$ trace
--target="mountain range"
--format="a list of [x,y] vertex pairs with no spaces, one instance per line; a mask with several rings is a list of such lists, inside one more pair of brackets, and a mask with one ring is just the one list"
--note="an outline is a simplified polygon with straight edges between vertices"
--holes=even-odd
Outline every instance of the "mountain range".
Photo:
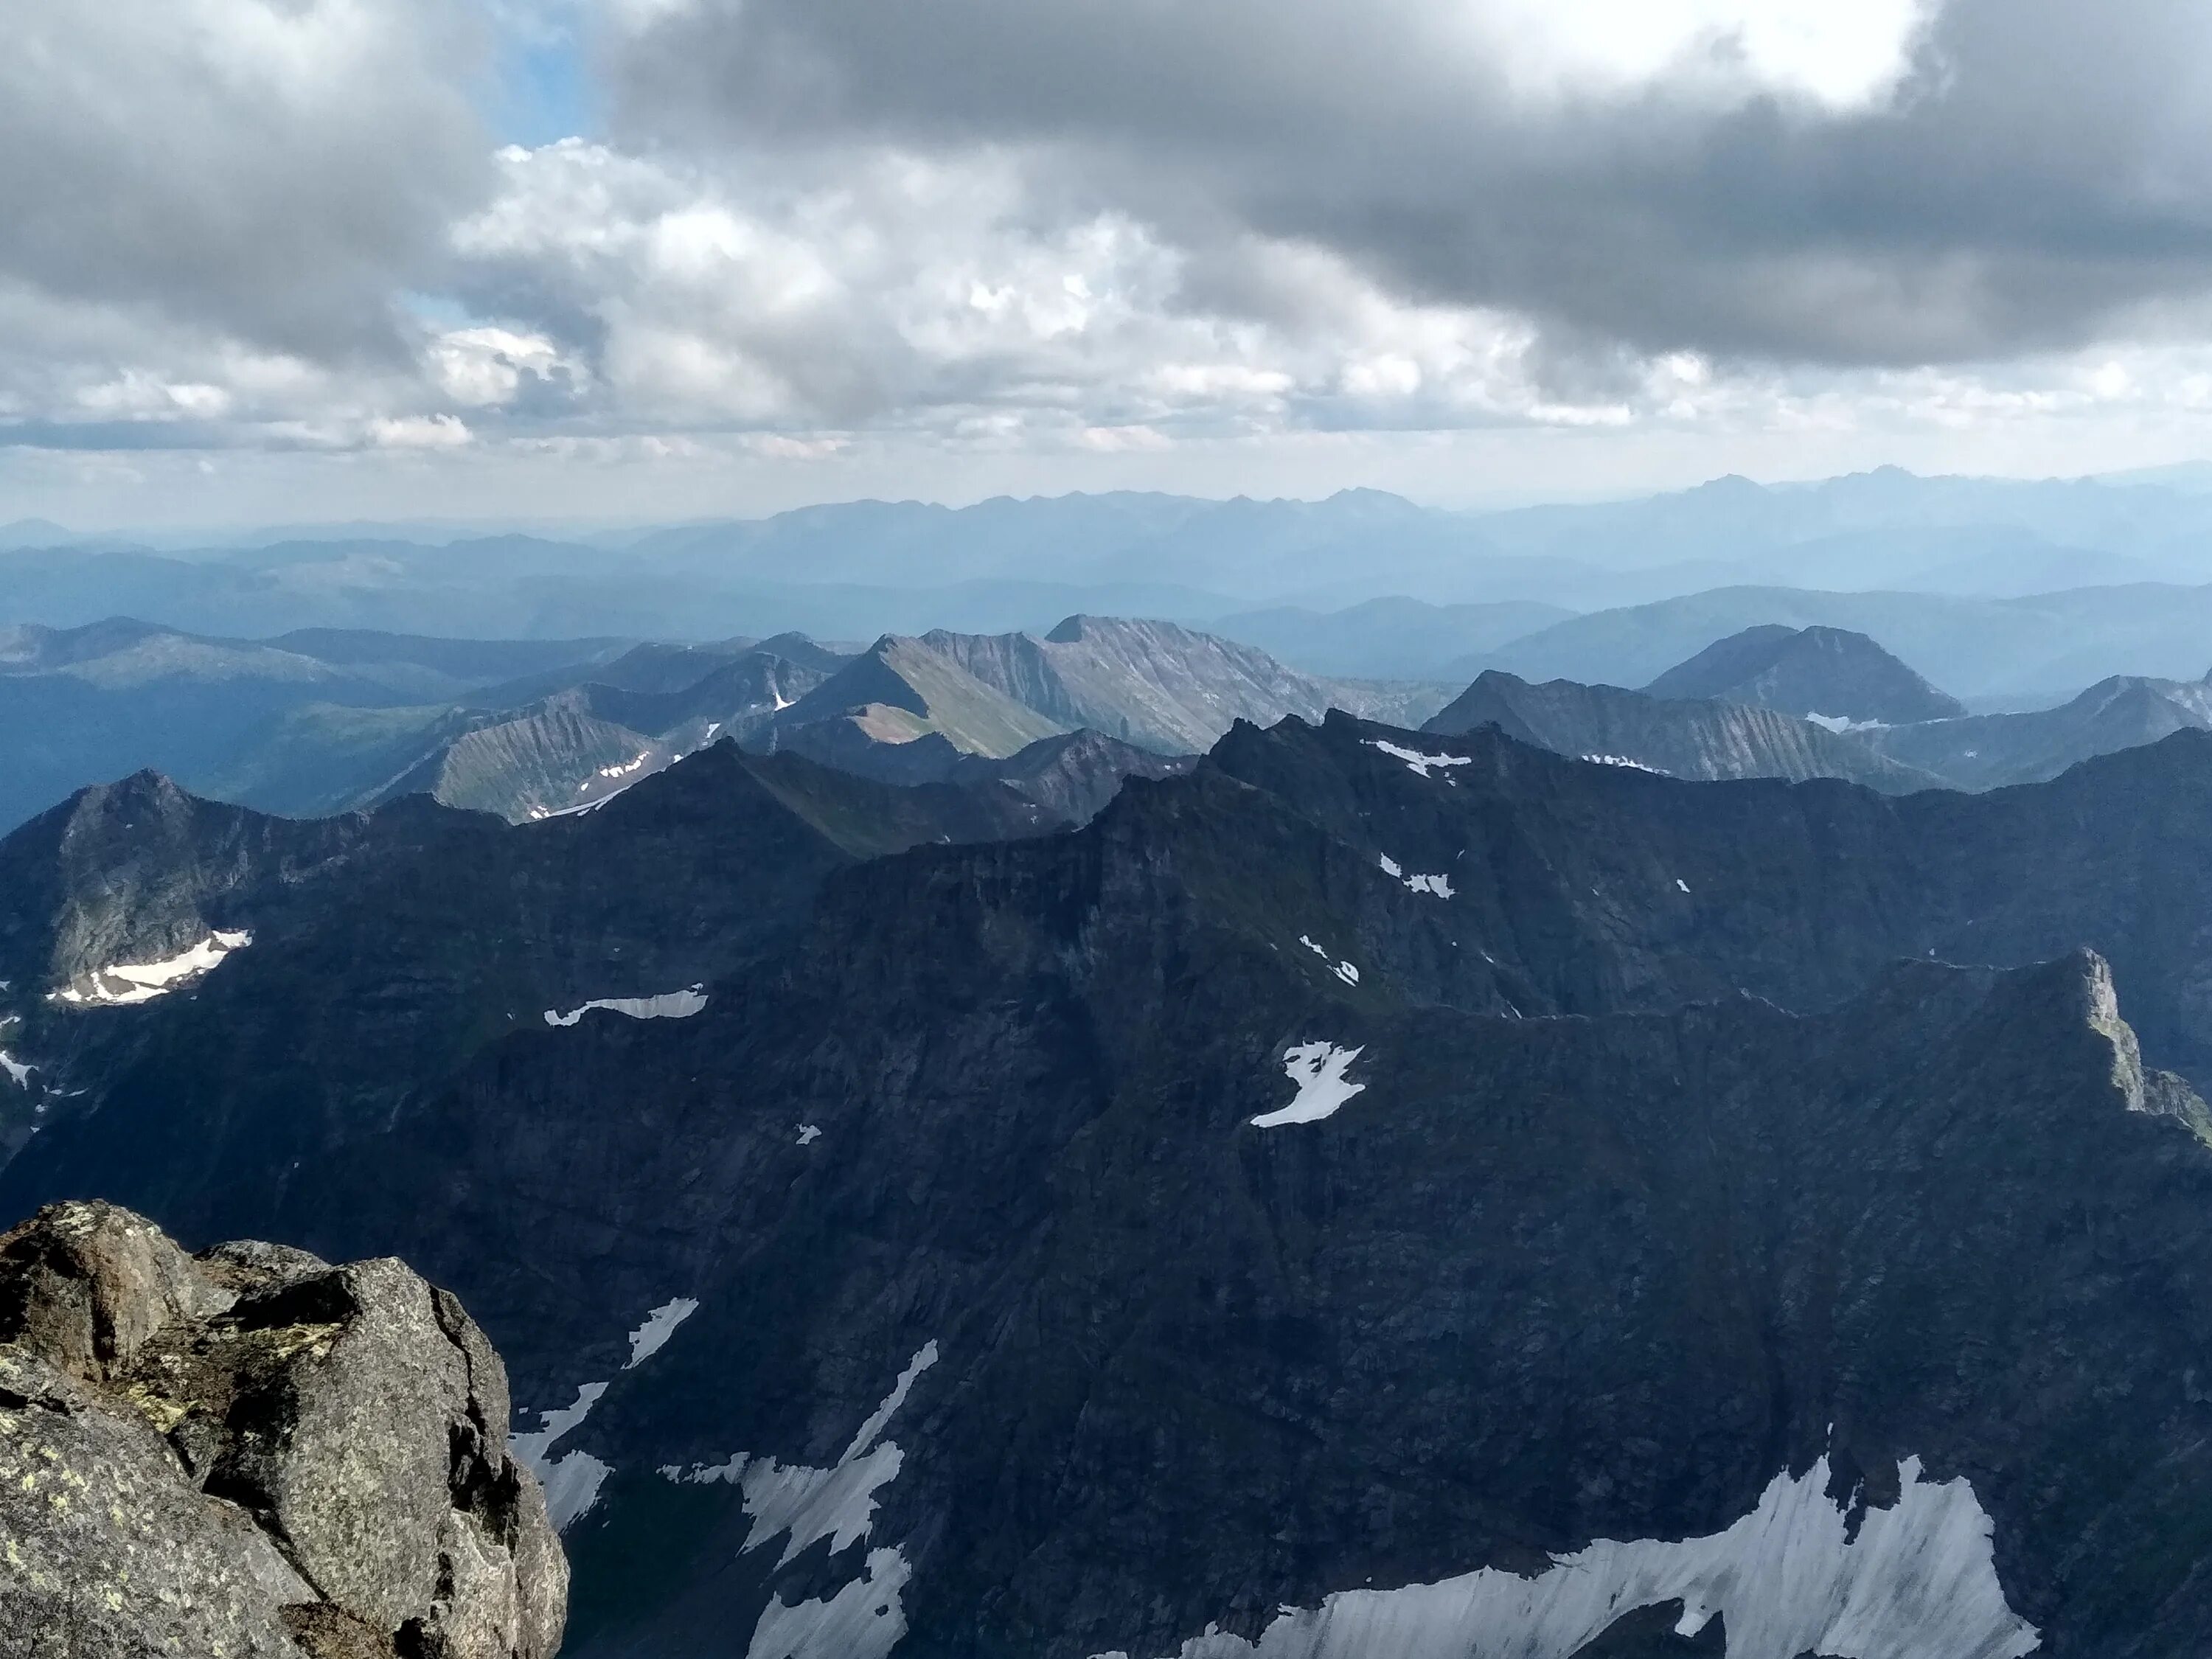
[[[1372,492],[1301,504],[1114,495],[945,508],[862,502],[750,523],[456,541],[448,526],[163,550],[0,530],[0,1419],[16,1553],[107,1575],[111,1612],[331,1659],[544,1654],[567,1554],[566,1645],[575,1659],[2189,1659],[2212,1612],[2212,714],[2197,526],[2212,501],[2172,480],[2025,487],[1881,474],[1511,514],[1440,514]],[[124,1466],[173,1534],[161,1585],[253,1569],[239,1620],[179,1623],[130,1553],[153,1534]],[[339,1383],[362,1395],[335,1487],[295,1426]],[[348,1346],[404,1326],[385,1382],[354,1387]],[[57,1505],[41,1446],[114,1502]],[[100,585],[152,621],[72,614]],[[1815,592],[1838,569],[1886,592]]]
[[888,781],[1032,784],[1072,808],[1096,795],[1100,777],[1174,769],[1165,763],[1203,750],[1237,719],[1319,718],[1332,705],[1413,723],[1447,700],[1449,686],[1328,680],[1288,670],[1261,652],[1171,624],[1073,617],[1044,635],[884,636],[868,647],[826,646],[796,635],[696,644],[586,640],[526,644],[310,632],[262,641],[207,638],[120,620],[68,630],[19,627],[0,644],[0,825],[20,821],[87,783],[156,768],[213,795],[298,817],[336,813],[416,793],[518,821],[586,808],[723,735],[764,750],[787,748]]
[[1426,735],[1344,714],[1235,726],[1181,775],[1131,781],[1081,829],[988,823],[959,790],[894,787],[718,741],[584,813],[514,826],[412,797],[364,815],[301,823],[199,801],[150,777],[85,793],[0,841],[0,956],[10,1080],[0,1211],[67,1193],[129,1202],[185,1240],[277,1236],[332,1261],[395,1252],[457,1292],[499,1347],[574,1570],[568,1653],[1045,1658],[1729,1651],[1879,1656],[2192,1654],[2207,1621],[2212,1210],[2212,734],[2188,730],[2017,789],[1883,795],[1836,780],[1698,783],[1546,754],[1493,729]]
[[1560,679],[1535,685],[1498,670],[1487,671],[1423,728],[1449,735],[1486,725],[1558,753],[1696,779],[1838,777],[1893,793],[1941,787],[1975,791],[2046,779],[2095,756],[2154,743],[2178,730],[2212,728],[2212,684],[2116,676],[2056,708],[1968,717],[1958,704],[1867,636],[1833,629],[1763,627],[1722,640],[1638,691]]
[[870,646],[822,644],[798,634],[694,644],[599,640],[514,643],[314,631],[262,641],[204,638],[121,620],[72,630],[15,629],[0,649],[0,811],[16,822],[88,782],[154,767],[210,795],[299,817],[344,812],[413,793],[518,821],[590,810],[647,775],[725,736],[762,752],[786,750],[882,782],[1002,790],[1075,823],[1103,805],[1123,777],[1176,771],[1238,720],[1320,719],[1330,708],[1449,734],[1487,723],[1557,752],[1638,764],[1683,777],[1843,777],[1892,793],[1940,786],[1980,789],[2051,776],[2077,761],[2212,721],[2203,683],[2118,676],[2048,710],[1976,716],[1868,635],[1832,628],[1759,625],[1711,642],[1638,691],[1562,678],[1534,684],[1503,670],[1484,670],[1455,698],[1449,684],[1332,679],[1292,671],[1261,651],[1172,623],[1073,616],[1042,635],[883,636]]

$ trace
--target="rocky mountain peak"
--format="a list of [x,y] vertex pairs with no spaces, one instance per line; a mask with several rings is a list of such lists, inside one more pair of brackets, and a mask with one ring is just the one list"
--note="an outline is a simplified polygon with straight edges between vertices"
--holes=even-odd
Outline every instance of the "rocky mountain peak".
[[260,1243],[228,1243],[191,1256],[145,1218],[109,1204],[53,1204],[0,1239],[0,1526],[9,1567],[0,1577],[0,1629],[53,1631],[61,1652],[86,1655],[204,1654],[264,1659],[550,1659],[566,1622],[567,1569],[535,1479],[505,1450],[508,1394],[501,1359],[457,1299],[388,1258],[335,1267],[302,1251]]
[[1657,678],[1644,689],[1653,696],[1677,699],[1710,699],[1757,705],[1792,715],[1838,724],[1893,725],[1959,717],[1966,712],[1963,704],[1938,690],[1868,635],[1850,630],[1819,625],[1800,629],[1764,624],[1727,636]]

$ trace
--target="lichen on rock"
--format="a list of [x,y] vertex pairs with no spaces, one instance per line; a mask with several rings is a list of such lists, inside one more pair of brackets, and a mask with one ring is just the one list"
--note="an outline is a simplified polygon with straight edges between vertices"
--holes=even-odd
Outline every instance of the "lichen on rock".
[[534,1478],[505,1452],[507,1387],[500,1358],[456,1299],[389,1258],[333,1267],[302,1252],[258,1243],[222,1245],[192,1257],[143,1218],[104,1203],[54,1204],[0,1239],[0,1658],[137,1659],[140,1655],[219,1655],[237,1659],[550,1659],[564,1625],[568,1571]]

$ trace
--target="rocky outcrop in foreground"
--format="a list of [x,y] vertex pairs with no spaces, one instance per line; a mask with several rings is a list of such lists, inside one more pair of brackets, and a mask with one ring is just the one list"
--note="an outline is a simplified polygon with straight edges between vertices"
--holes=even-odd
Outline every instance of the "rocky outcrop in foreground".
[[506,1454],[508,1388],[501,1361],[457,1299],[389,1258],[335,1267],[299,1250],[259,1243],[225,1243],[191,1257],[143,1218],[106,1204],[59,1203],[0,1238],[0,1659],[124,1659],[154,1654],[246,1659],[546,1659],[560,1646],[568,1575],[535,1480]]

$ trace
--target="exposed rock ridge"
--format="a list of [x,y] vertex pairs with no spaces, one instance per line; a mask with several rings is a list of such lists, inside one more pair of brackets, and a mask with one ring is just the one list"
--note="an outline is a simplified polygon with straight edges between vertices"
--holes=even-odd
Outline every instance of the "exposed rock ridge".
[[18,981],[18,989],[55,987],[110,963],[155,960],[189,948],[216,928],[237,926],[237,897],[256,885],[301,890],[346,860],[371,836],[367,820],[354,816],[303,824],[197,798],[158,773],[142,772],[112,783],[86,788],[9,836],[0,850],[0,888],[17,901],[0,914],[0,979]]
[[58,1203],[0,1239],[0,1654],[94,1656],[185,1655],[306,1659],[550,1659],[565,1624],[567,1570],[536,1481],[504,1449],[509,1401],[502,1363],[457,1299],[389,1258],[334,1267],[305,1252],[266,1243],[228,1243],[191,1257],[149,1221],[106,1203]]

